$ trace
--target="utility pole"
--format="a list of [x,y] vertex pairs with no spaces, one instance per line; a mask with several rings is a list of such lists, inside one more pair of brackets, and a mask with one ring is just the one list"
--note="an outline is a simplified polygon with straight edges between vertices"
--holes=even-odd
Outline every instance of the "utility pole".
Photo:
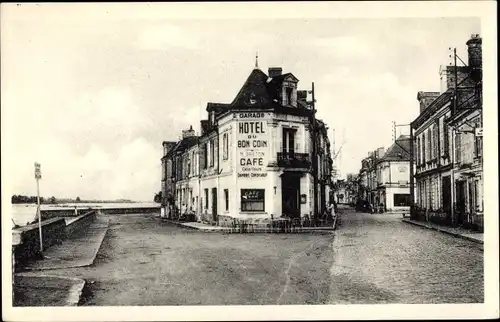
[[413,127],[410,122],[410,214],[409,214],[411,219],[415,219],[415,213],[414,208],[415,204],[414,185],[414,144]]
[[316,114],[315,104],[316,102],[315,97],[315,93],[314,82],[312,82],[312,116],[313,138],[313,168],[312,166],[313,174],[314,189],[313,190],[314,194],[313,201],[314,202],[313,207],[313,214],[316,219],[318,207],[317,203],[318,199],[318,191],[317,187],[318,183],[317,172],[317,135],[316,122],[316,118],[315,114]]
[[39,181],[41,178],[41,166],[40,164],[35,162],[34,167],[35,165],[35,177],[37,185],[37,212],[39,228],[39,232],[40,256],[43,260],[43,238],[42,234],[41,217],[40,200],[39,185]]
[[454,53],[454,101],[452,106],[453,110],[452,109],[452,114],[453,116],[456,112],[457,102],[458,97],[457,92],[458,87],[457,74],[457,58],[456,49],[455,47],[453,51]]

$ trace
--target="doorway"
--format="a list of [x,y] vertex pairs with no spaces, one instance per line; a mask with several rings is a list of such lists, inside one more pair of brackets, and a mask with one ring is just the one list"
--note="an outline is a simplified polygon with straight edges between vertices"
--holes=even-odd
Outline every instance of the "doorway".
[[457,225],[461,226],[462,225],[464,224],[465,208],[466,203],[465,202],[466,190],[465,181],[457,181],[456,184],[456,205],[457,221]]
[[450,176],[444,176],[442,179],[442,186],[443,206],[443,210],[446,214],[448,223],[449,222],[451,222],[451,202],[452,204],[451,197],[451,180]]
[[282,215],[286,215],[292,218],[300,218],[300,176],[295,174],[283,174],[281,178],[282,190]]
[[217,188],[212,188],[212,218],[215,223],[217,220]]

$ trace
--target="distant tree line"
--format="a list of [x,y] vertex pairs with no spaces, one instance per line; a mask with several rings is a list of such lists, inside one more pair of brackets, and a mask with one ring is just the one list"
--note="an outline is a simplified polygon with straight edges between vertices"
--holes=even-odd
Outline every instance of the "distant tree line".
[[[29,204],[33,203],[37,203],[37,196],[14,195],[13,195],[11,198],[11,203],[14,204],[22,204],[26,203]],[[58,200],[53,196],[49,198],[40,197],[40,203],[47,204],[54,204],[58,203]]]
[[[40,197],[40,204],[51,204],[74,203],[111,203],[115,202],[130,203],[134,201],[128,199],[106,200],[81,200],[80,197],[76,197],[76,199],[64,198],[56,198],[53,196],[49,198],[44,197]],[[37,196],[13,195],[11,198],[11,204],[37,204]]]

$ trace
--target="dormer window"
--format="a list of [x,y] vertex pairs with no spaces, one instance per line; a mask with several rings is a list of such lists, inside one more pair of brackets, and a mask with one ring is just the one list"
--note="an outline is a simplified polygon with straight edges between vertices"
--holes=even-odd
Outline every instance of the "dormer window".
[[288,106],[297,107],[297,84],[298,80],[291,74],[287,74],[287,75],[283,81],[282,86],[281,95],[282,93],[281,101],[284,106]]
[[256,98],[254,93],[251,93],[250,96],[250,100],[249,100],[252,105],[256,103],[256,101],[257,103]]
[[293,88],[291,87],[286,87],[285,89],[286,97],[286,101],[285,105],[293,105],[293,99],[292,101],[293,95]]

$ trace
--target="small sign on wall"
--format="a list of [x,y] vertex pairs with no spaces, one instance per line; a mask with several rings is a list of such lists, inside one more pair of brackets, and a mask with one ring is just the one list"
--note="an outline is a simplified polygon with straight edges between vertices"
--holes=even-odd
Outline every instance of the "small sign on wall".
[[307,202],[307,196],[306,194],[302,194],[300,197],[301,204],[306,204]]

